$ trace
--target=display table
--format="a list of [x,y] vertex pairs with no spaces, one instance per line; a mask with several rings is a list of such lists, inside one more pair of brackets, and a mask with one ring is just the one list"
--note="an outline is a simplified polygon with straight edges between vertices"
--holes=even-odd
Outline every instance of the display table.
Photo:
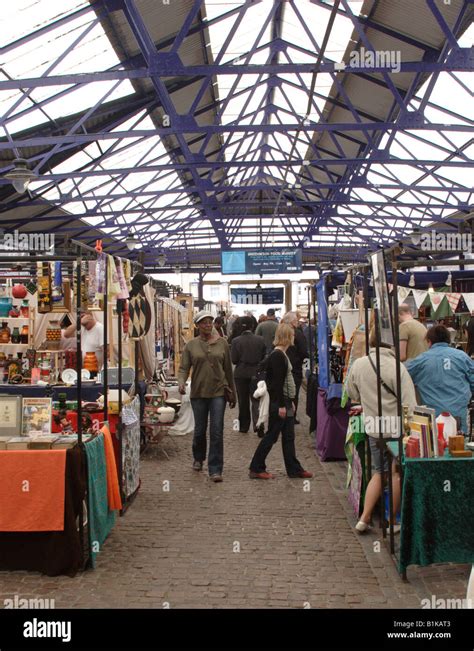
[[[66,394],[66,400],[77,400],[77,386],[53,385],[46,386],[26,384],[0,384],[0,394],[17,395],[21,395],[25,397],[51,397],[55,401],[59,401],[59,394]],[[95,402],[99,396],[104,394],[105,389],[103,384],[97,383],[83,383],[81,386],[82,400],[88,402]],[[131,385],[128,384],[121,387],[127,392]],[[118,385],[109,385],[108,389],[118,389]]]
[[343,409],[340,407],[328,410],[326,396],[327,398],[327,390],[322,387],[318,388],[317,413],[317,419],[316,440],[315,445],[317,453],[322,461],[333,460],[346,460],[345,447],[345,442],[349,418],[348,408]]
[[[415,564],[425,566],[437,563],[474,563],[474,458],[451,458],[447,450],[444,457],[429,459],[404,458],[403,465],[404,479],[401,512],[401,529],[399,569],[402,573],[410,565]],[[398,443],[391,442],[387,445],[392,454],[398,458]]]
[[[86,470],[84,452],[78,446],[66,451],[64,530],[51,532],[0,532],[0,570],[19,570],[38,571],[51,576],[66,574],[73,576],[84,566],[84,558],[76,523],[86,495]],[[3,456],[10,453],[7,451],[0,451]],[[26,455],[30,452],[26,450],[22,454]]]
[[[52,576],[65,574],[73,576],[84,567],[86,561],[90,558],[89,548],[98,541],[101,546],[113,524],[113,519],[108,511],[107,502],[107,485],[103,481],[106,466],[102,434],[85,445],[89,465],[94,468],[94,478],[100,477],[102,481],[95,481],[95,491],[87,491],[86,487],[91,478],[87,476],[86,452],[79,445],[66,451],[64,517],[64,531],[23,532],[0,532],[0,570],[18,570],[37,571]],[[81,546],[78,528],[78,518],[87,495],[88,502],[87,513],[88,525],[84,527],[84,545]],[[26,455],[31,454],[28,450],[14,452]],[[0,455],[9,455],[11,451],[0,451]],[[46,449],[43,454],[49,454]]]

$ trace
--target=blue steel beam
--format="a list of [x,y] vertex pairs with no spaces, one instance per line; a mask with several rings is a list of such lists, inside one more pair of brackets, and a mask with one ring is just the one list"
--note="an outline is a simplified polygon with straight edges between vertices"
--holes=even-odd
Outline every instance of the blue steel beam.
[[[254,64],[238,65],[234,64],[179,66],[166,60],[166,55],[156,54],[165,58],[157,61],[155,65],[163,66],[162,75],[168,77],[205,77],[219,75],[245,75],[307,73],[311,73],[314,68],[314,63],[268,64]],[[94,83],[106,81],[141,79],[150,78],[154,76],[154,68],[144,68],[129,70],[114,70],[63,75],[51,75],[47,77],[31,77],[0,81],[0,90],[16,90],[31,89],[39,87]],[[400,73],[417,73],[430,74],[436,72],[472,72],[472,65],[468,60],[469,48],[457,48],[467,56],[452,59],[444,65],[437,62],[421,61],[405,61],[400,63]],[[321,63],[321,73],[343,72],[347,74],[363,74],[368,71],[365,65],[352,65],[340,70],[338,62],[328,61]],[[371,73],[384,73],[393,74],[392,67],[380,65],[371,68]]]
[[[212,125],[196,125],[168,127],[158,127],[153,130],[142,129],[133,131],[120,131],[112,133],[102,131],[88,134],[73,134],[69,136],[40,136],[21,139],[14,137],[11,145],[18,147],[34,147],[48,145],[53,145],[63,142],[80,144],[116,138],[128,138],[178,135],[196,133],[206,133],[208,129],[211,134],[224,133],[253,133],[257,132],[270,133],[274,131],[284,133],[297,131],[300,125],[302,131],[311,132],[340,131],[385,132],[398,129],[413,131],[432,130],[462,132],[472,132],[473,121],[468,118],[464,118],[465,124],[452,124],[432,122],[417,123],[413,117],[413,121],[404,122],[400,125],[385,121],[369,123],[318,123],[310,121],[307,125],[294,123],[250,125],[240,124]],[[3,140],[0,143],[0,150],[9,149],[7,141]]]

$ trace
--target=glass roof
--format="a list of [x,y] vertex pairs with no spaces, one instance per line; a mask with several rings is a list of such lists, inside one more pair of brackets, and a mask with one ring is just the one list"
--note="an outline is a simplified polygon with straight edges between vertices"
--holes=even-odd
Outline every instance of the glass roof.
[[[252,73],[240,66],[266,64],[315,64],[328,24],[332,2],[258,2],[221,20],[224,15],[247,4],[243,1],[205,0],[201,8],[208,35],[206,61],[235,66],[236,74],[215,74],[213,87],[216,102],[212,109],[219,125],[253,127],[250,132],[234,131],[219,133],[220,149],[209,159],[223,164],[220,177],[214,169],[212,178],[223,178],[220,193],[193,187],[210,172],[205,167],[191,178],[178,136],[165,138],[156,132],[157,116],[143,109],[120,120],[107,130],[118,137],[88,141],[59,163],[54,155],[68,151],[61,142],[28,157],[32,169],[50,169],[30,185],[33,194],[121,240],[132,231],[140,237],[145,248],[209,249],[219,246],[215,219],[209,217],[207,201],[217,201],[230,246],[265,246],[301,245],[302,239],[317,223],[322,226],[312,234],[308,246],[363,245],[373,247],[411,232],[414,222],[424,225],[457,212],[460,205],[472,205],[472,168],[453,164],[472,162],[474,147],[470,131],[393,129],[380,136],[375,149],[390,152],[386,161],[363,157],[353,165],[302,165],[302,160],[357,158],[357,142],[365,140],[360,131],[343,134],[302,129],[282,129],[280,125],[331,122],[334,99],[359,77],[319,72],[310,105],[311,72]],[[45,81],[28,90],[0,90],[1,125],[6,138],[25,137],[22,132],[58,123],[73,114],[79,116],[67,134],[87,135],[84,124],[102,106],[116,100],[138,98],[137,86],[127,79],[55,86],[46,83],[49,76],[99,72],[121,68],[121,63],[99,19],[87,1],[16,0],[5,5],[0,16],[0,81],[44,76]],[[423,111],[426,122],[473,127],[472,75],[466,72],[440,72]],[[325,62],[342,61],[355,30],[351,18],[338,13],[326,47]],[[429,75],[407,107],[411,112],[419,109],[432,79]],[[458,42],[465,49],[473,45],[474,31],[472,24]],[[360,15],[362,0],[348,2],[353,15]],[[399,164],[396,159],[418,161],[417,165]],[[28,156],[19,148],[14,149],[15,157]],[[327,187],[342,180],[343,187]],[[211,124],[207,112],[204,124]]]

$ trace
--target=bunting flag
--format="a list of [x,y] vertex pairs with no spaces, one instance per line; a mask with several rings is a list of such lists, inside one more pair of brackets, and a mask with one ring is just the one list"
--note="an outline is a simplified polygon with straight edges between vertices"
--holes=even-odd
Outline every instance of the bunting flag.
[[428,292],[433,310],[436,312],[440,306],[442,301],[445,297],[445,293],[439,292]]
[[474,311],[474,293],[463,293],[462,295],[467,306],[469,311],[472,312]]
[[405,287],[398,287],[398,299],[399,305],[404,304],[405,300],[410,293],[411,292],[411,288]]
[[455,312],[457,308],[462,295],[461,293],[446,293],[445,295],[448,302],[453,312]]
[[425,300],[428,293],[426,290],[422,290],[412,289],[412,291],[417,308],[418,309],[419,309]]

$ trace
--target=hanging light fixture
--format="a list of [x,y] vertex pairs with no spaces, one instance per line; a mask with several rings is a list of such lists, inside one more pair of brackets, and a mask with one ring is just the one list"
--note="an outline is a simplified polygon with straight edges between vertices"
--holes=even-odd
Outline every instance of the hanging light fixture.
[[413,273],[412,273],[410,277],[409,283],[409,287],[415,287],[415,277]]
[[132,251],[141,243],[133,236],[129,236],[125,239],[125,243],[127,247],[130,251]]
[[420,244],[421,238],[421,233],[419,228],[415,227],[411,235],[411,240],[414,245],[417,246]]
[[431,282],[429,285],[428,292],[430,293],[434,293],[435,289],[434,291],[433,285]]
[[165,265],[166,261],[166,255],[162,252],[160,252],[157,257],[157,261],[159,266],[162,267]]
[[452,275],[450,270],[448,273],[448,274],[446,282],[446,286],[451,287],[452,285]]
[[5,178],[10,180],[15,190],[20,194],[26,191],[31,181],[37,178],[37,174],[28,168],[28,162],[26,159],[18,158],[13,160],[14,169],[5,174]]

